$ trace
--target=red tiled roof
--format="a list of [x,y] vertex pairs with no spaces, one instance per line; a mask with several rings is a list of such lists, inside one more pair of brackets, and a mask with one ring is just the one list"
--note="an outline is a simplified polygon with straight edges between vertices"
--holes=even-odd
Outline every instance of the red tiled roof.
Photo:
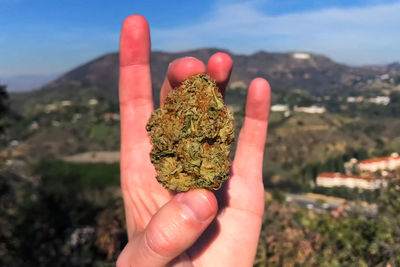
[[319,175],[318,173],[318,177],[323,177],[321,176],[325,177],[332,178],[338,177],[340,177],[343,175],[340,173],[320,173]]
[[321,173],[319,174],[318,174],[317,178],[340,178],[345,179],[350,178],[357,179],[361,179],[370,181],[372,179],[369,177],[363,177],[356,175],[347,175],[339,173]]
[[388,157],[376,158],[364,160],[359,162],[361,163],[358,164],[368,164],[380,162],[386,162],[392,160],[400,160],[400,156],[396,156],[394,157],[390,156]]

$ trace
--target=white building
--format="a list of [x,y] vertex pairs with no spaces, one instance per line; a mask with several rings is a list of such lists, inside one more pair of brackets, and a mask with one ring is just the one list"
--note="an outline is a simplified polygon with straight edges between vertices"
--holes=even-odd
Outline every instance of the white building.
[[350,161],[344,163],[345,174],[350,175],[354,173],[358,173],[359,172],[358,165],[358,160],[355,158],[353,158],[349,160]]
[[45,113],[51,113],[57,110],[58,108],[56,104],[47,104],[45,107]]
[[355,175],[346,175],[339,173],[322,173],[317,176],[316,183],[318,186],[327,187],[337,187],[342,186],[350,188],[358,188],[370,190],[374,190],[378,189],[382,187],[386,187],[388,183],[385,179],[375,179],[367,177],[363,177]]
[[393,153],[390,157],[376,158],[360,161],[359,166],[360,171],[365,172],[375,172],[381,170],[394,170],[398,168],[400,168],[400,157],[398,153]]
[[97,99],[91,98],[93,99],[89,99],[88,101],[88,105],[93,106],[97,105],[99,102]]
[[242,81],[238,80],[240,81],[231,82],[230,85],[230,89],[233,89],[234,90],[247,88],[249,86],[243,81]]
[[380,78],[382,80],[386,80],[390,79],[390,75],[388,73],[380,75],[379,79]]
[[233,114],[238,112],[242,111],[242,107],[237,105],[227,105],[227,107]]
[[378,97],[370,98],[368,100],[369,103],[373,103],[379,105],[383,105],[385,106],[389,104],[390,102],[390,97],[386,96],[376,96]]
[[104,113],[106,114],[102,114],[104,115],[102,116],[105,121],[119,121],[120,119],[120,114],[118,113]]
[[324,107],[316,106],[312,105],[314,106],[304,107],[299,107],[295,106],[294,109],[294,111],[299,112],[314,114],[321,114],[326,112],[326,108]]
[[62,107],[67,107],[72,105],[72,101],[68,100],[64,100],[60,102],[60,103]]
[[280,104],[275,104],[277,105],[272,105],[271,107],[271,111],[274,112],[285,112],[289,111],[289,107],[288,105]]
[[34,121],[30,124],[29,129],[29,130],[34,131],[34,130],[38,130],[40,127],[37,121]]
[[348,96],[346,100],[348,104],[349,103],[360,103],[364,101],[364,98],[361,96],[356,96],[358,97],[353,96],[349,96],[349,98]]

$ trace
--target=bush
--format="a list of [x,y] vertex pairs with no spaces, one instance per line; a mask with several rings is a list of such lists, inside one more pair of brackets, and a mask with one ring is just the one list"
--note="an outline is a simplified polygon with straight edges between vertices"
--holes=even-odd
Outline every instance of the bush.
[[72,189],[79,191],[87,189],[103,189],[108,186],[119,186],[119,182],[120,172],[118,163],[109,164],[105,163],[70,163],[59,161],[43,161],[33,167],[33,174],[41,176],[42,184],[45,186],[66,186]]

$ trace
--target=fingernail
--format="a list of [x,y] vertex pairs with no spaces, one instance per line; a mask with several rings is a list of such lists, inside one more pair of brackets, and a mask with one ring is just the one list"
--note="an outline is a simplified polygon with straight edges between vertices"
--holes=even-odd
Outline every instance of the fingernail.
[[183,205],[183,209],[187,211],[189,216],[192,216],[196,221],[201,222],[207,221],[213,214],[213,210],[211,206],[210,202],[207,197],[199,192],[191,191],[192,192],[180,193],[177,197],[178,202]]

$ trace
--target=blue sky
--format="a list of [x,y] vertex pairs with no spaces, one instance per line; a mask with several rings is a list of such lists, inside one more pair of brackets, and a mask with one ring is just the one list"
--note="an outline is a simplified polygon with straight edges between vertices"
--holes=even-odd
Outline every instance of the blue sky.
[[175,51],[194,49],[201,47],[215,47],[228,49],[236,53],[249,54],[260,50],[273,51],[309,51],[324,54],[337,61],[353,65],[370,64],[383,64],[400,60],[400,0],[395,0],[332,0],[318,1],[278,0],[230,1],[226,0],[184,1],[143,1],[67,0],[0,0],[0,77],[23,74],[38,74],[61,73],[105,53],[117,51],[120,27],[124,18],[131,14],[142,14],[149,20],[151,29],[153,50]]

